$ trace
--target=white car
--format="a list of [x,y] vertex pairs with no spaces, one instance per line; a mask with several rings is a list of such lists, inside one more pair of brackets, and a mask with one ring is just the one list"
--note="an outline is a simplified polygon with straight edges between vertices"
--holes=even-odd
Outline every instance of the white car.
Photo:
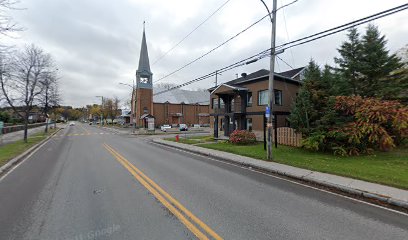
[[180,124],[179,127],[179,131],[188,131],[188,127],[187,124]]
[[162,125],[160,129],[161,129],[161,131],[165,132],[168,130],[166,129],[171,129],[171,126],[169,125]]
[[70,121],[69,126],[75,126],[75,122],[71,122]]

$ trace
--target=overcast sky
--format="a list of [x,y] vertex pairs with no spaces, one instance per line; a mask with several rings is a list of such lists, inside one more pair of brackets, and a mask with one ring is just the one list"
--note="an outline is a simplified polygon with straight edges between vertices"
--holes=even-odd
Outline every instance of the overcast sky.
[[[130,95],[130,88],[117,84],[121,82],[132,84],[138,63],[144,19],[146,23],[146,34],[153,78],[158,79],[203,54],[245,28],[266,14],[266,10],[259,0],[231,0],[217,13],[174,50],[155,64],[151,64],[227,0],[114,0],[22,0],[18,7],[25,9],[10,12],[14,19],[25,31],[19,33],[16,39],[3,40],[18,46],[34,43],[53,55],[57,63],[61,78],[60,85],[63,104],[77,107],[100,102],[96,95],[111,97],[116,96],[125,101]],[[404,0],[300,0],[294,4],[278,12],[277,27],[277,44],[283,43],[393,7],[406,3]],[[270,22],[267,18],[226,45],[185,69],[160,82],[181,83],[211,72],[266,49],[270,46]],[[305,66],[311,57],[321,64],[333,64],[333,57],[337,56],[336,48],[345,40],[345,33],[340,33],[333,36],[287,51],[279,56],[294,67]],[[388,48],[392,51],[396,51],[408,43],[408,10],[373,22],[388,39]],[[269,69],[268,58],[264,59],[256,63],[224,73],[219,79],[222,82],[234,79],[236,74],[244,72],[248,73],[264,68]],[[213,86],[213,78],[191,85],[189,89],[206,88]],[[277,72],[291,69],[281,61],[277,61],[276,68]],[[279,7],[293,0],[278,0]],[[273,0],[265,0],[270,6]],[[359,29],[364,31],[365,25]]]

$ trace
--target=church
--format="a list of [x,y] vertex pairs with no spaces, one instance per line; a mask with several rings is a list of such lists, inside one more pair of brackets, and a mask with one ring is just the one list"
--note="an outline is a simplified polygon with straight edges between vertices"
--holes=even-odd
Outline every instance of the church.
[[210,96],[208,92],[204,91],[194,91],[177,89],[163,94],[154,94],[161,89],[154,89],[153,84],[153,74],[150,68],[150,63],[149,59],[146,39],[145,28],[143,28],[142,40],[138,68],[136,71],[136,85],[132,95],[131,114],[131,122],[140,128],[147,128],[148,120],[154,118],[155,128],[165,124],[176,126],[180,124],[186,124],[190,126],[199,124],[201,126],[209,126],[210,122],[209,111],[209,102]]

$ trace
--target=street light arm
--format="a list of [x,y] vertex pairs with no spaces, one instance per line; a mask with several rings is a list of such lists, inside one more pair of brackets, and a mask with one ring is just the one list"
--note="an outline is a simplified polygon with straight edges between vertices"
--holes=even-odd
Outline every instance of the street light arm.
[[123,85],[131,87],[133,90],[134,88],[134,86],[130,85],[130,84],[118,82],[120,83],[117,84],[122,85]]
[[273,21],[271,14],[272,16],[272,14],[267,5],[264,1],[265,0],[259,0],[262,2],[266,9],[270,18],[271,24]]

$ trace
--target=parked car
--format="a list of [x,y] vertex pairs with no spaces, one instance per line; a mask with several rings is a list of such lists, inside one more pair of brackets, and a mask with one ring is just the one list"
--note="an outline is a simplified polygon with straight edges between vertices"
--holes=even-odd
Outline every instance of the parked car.
[[169,125],[163,125],[160,127],[161,131],[165,132],[168,130],[166,129],[171,129],[171,126]]
[[188,131],[188,127],[187,124],[180,124],[179,126],[179,130],[182,131]]

